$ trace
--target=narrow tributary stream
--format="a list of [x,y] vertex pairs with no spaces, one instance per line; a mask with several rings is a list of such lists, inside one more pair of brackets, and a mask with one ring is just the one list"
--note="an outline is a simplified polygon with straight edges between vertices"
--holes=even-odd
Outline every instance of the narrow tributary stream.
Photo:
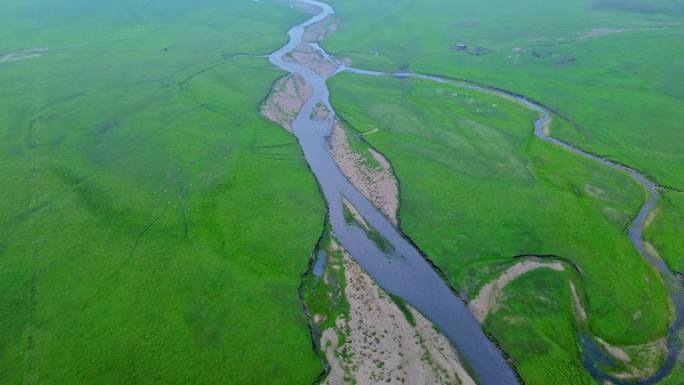
[[665,361],[658,371],[650,377],[641,381],[626,382],[615,378],[603,372],[601,367],[613,361],[590,336],[581,336],[580,341],[583,347],[583,364],[594,378],[599,381],[609,381],[616,385],[651,385],[656,384],[671,372],[675,364],[681,348],[679,334],[684,326],[684,295],[681,284],[663,260],[651,253],[645,246],[643,235],[643,231],[648,215],[656,206],[659,200],[658,185],[639,172],[622,164],[612,161],[550,136],[546,133],[545,128],[549,127],[553,114],[549,108],[524,96],[500,89],[486,86],[463,80],[449,79],[441,76],[410,73],[387,73],[349,68],[343,68],[348,72],[372,76],[392,76],[400,78],[415,78],[449,84],[457,87],[479,91],[515,101],[534,111],[538,112],[540,116],[534,123],[534,135],[540,139],[561,147],[566,150],[597,162],[605,166],[625,173],[629,175],[644,188],[648,196],[631,225],[628,232],[630,240],[639,254],[658,270],[662,277],[674,307],[675,318],[669,329],[666,337],[668,350]]
[[[320,8],[322,12],[289,30],[289,43],[268,56],[271,63],[284,70],[300,76],[313,87],[313,94],[306,102],[293,123],[293,129],[303,151],[305,158],[318,181],[328,206],[329,221],[335,236],[350,254],[383,289],[403,299],[431,320],[455,346],[479,382],[485,385],[499,385],[518,384],[519,380],[499,349],[484,333],[481,326],[471,313],[466,305],[446,283],[414,245],[367,199],[347,180],[334,161],[326,145],[326,139],[333,125],[334,111],[329,101],[329,90],[326,84],[327,78],[298,63],[284,60],[285,56],[299,46],[306,28],[334,14],[334,9],[328,4],[313,0],[296,0],[300,2]],[[409,74],[391,74],[397,76],[407,76],[448,83],[513,99],[540,113],[541,117],[535,123],[535,134],[541,139],[629,174],[649,191],[649,199],[640,211],[630,230],[630,238],[640,253],[659,269],[668,284],[678,318],[668,333],[669,351],[667,362],[654,377],[640,384],[652,384],[670,372],[677,356],[677,334],[681,327],[684,310],[681,293],[673,274],[661,260],[649,253],[644,247],[641,229],[648,214],[657,202],[658,196],[655,184],[636,171],[587,152],[544,134],[543,128],[551,120],[551,112],[545,107],[519,95],[462,81],[452,81],[436,76]],[[346,223],[343,211],[344,197],[354,206],[367,223],[391,245],[388,251],[382,251],[361,227]],[[591,355],[586,354],[584,364],[597,380],[609,379],[616,383],[620,383],[602,373],[595,365]],[[313,113],[318,102],[324,104],[331,113],[322,121],[316,120]],[[381,76],[390,74],[348,68],[342,69],[359,74]],[[588,345],[585,351],[594,351]]]

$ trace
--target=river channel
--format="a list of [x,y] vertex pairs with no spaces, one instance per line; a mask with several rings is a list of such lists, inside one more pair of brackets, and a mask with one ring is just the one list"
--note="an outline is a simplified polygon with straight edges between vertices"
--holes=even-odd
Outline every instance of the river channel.
[[[293,123],[293,130],[303,151],[305,158],[316,178],[327,203],[329,220],[334,235],[341,244],[383,289],[403,299],[432,321],[454,345],[462,358],[472,370],[479,383],[486,385],[504,385],[520,383],[515,371],[510,367],[501,350],[487,336],[464,302],[444,281],[420,251],[366,198],[346,179],[329,152],[326,139],[332,128],[335,114],[329,100],[328,77],[320,75],[309,68],[283,58],[301,44],[305,29],[335,13],[333,8],[328,4],[313,0],[296,0],[318,8],[320,12],[308,20],[290,29],[288,43],[268,56],[270,62],[287,72],[301,76],[313,89],[313,94],[306,102]],[[645,188],[648,198],[629,229],[629,237],[640,254],[659,270],[666,284],[676,311],[676,318],[668,332],[668,355],[665,363],[655,375],[637,384],[646,385],[655,384],[673,369],[679,350],[678,334],[684,323],[684,306],[681,285],[662,260],[648,252],[644,245],[642,230],[647,217],[658,201],[657,185],[635,170],[583,150],[545,134],[544,127],[548,125],[553,115],[548,108],[525,97],[503,90],[466,81],[411,73],[385,73],[343,67],[339,70],[361,75],[407,77],[420,78],[484,92],[511,99],[539,113],[540,117],[534,123],[534,134],[539,138],[608,167],[627,173]],[[598,363],[606,361],[605,353],[589,338],[582,338],[585,367],[597,381],[609,380],[617,385],[623,383],[603,373]],[[381,235],[391,247],[380,247],[369,238],[367,231],[356,225],[346,223],[343,210],[343,199],[349,201],[373,230]],[[325,120],[317,120],[313,112],[319,103],[325,105],[330,112]]]

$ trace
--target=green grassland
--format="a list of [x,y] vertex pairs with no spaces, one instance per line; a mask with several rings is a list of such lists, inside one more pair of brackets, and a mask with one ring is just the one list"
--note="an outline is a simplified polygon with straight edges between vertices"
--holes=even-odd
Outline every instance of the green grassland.
[[[684,77],[680,74],[684,61],[684,2],[632,0],[519,1],[514,4],[501,0],[475,1],[417,0],[332,1],[341,20],[337,32],[326,37],[323,46],[338,57],[350,58],[354,67],[387,71],[405,70],[468,79],[524,94],[549,106],[567,119],[553,121],[553,135],[640,170],[661,184],[680,190],[684,190],[684,153],[680,150],[684,139]],[[636,257],[625,242],[624,227],[643,196],[626,182],[608,182],[601,187],[615,206],[606,209],[596,206],[593,214],[574,209],[574,204],[563,203],[563,213],[548,211],[533,231],[525,230],[536,218],[521,208],[539,204],[537,211],[556,206],[546,192],[521,196],[508,188],[488,192],[477,189],[454,197],[450,188],[432,188],[435,180],[446,181],[447,172],[418,171],[423,162],[401,164],[399,147],[411,148],[413,159],[428,159],[447,168],[447,158],[430,153],[438,146],[414,141],[432,131],[435,123],[427,98],[410,122],[418,133],[408,138],[398,134],[394,125],[405,127],[406,96],[394,97],[393,107],[376,108],[371,119],[367,100],[353,105],[347,95],[336,99],[341,111],[361,131],[379,123],[398,138],[393,140],[369,134],[366,138],[392,159],[402,182],[402,225],[418,241],[418,228],[427,241],[418,244],[455,276],[454,281],[471,294],[485,281],[505,268],[505,252],[532,251],[554,252],[600,265]],[[660,208],[645,235],[673,270],[682,271],[684,201],[678,193],[661,190]],[[490,153],[502,147],[499,143],[481,148],[460,139],[461,144],[448,151],[461,152],[465,143],[472,147],[473,165],[464,169],[497,177],[506,159],[502,157],[494,167]],[[556,174],[538,172],[563,191],[583,191],[577,181],[567,182],[577,163],[568,164],[556,150],[549,150]],[[625,329],[620,321],[602,322],[596,294],[588,271],[586,281],[593,330],[618,336]],[[624,270],[622,278],[610,267],[604,271],[606,287],[624,278],[633,283],[644,277]],[[612,233],[621,238],[613,248],[610,240],[597,241],[611,232],[595,222],[595,216],[602,211],[613,225]],[[460,199],[475,203],[450,211],[438,210],[449,203],[436,204],[431,211],[429,202]],[[530,157],[546,145],[517,142],[508,149],[525,150]],[[490,50],[484,55],[474,55],[451,48],[458,43]],[[481,204],[485,193],[502,195],[498,206]],[[679,365],[667,383],[680,383],[684,369]],[[455,230],[451,231],[426,231],[434,222]],[[419,178],[425,188],[413,194],[415,178]],[[477,231],[464,231],[464,224],[477,224]],[[340,79],[332,93],[334,97],[344,87]],[[568,246],[583,243],[581,254]],[[425,217],[409,213],[427,209]],[[565,229],[586,233],[574,237]],[[529,248],[550,240],[552,245]],[[515,235],[500,237],[501,229]],[[453,118],[438,124],[455,125]],[[638,332],[626,338],[641,339]],[[587,231],[574,228],[581,222]],[[425,204],[416,204],[425,195]],[[567,235],[554,233],[561,228]],[[438,220],[451,214],[450,220]],[[527,330],[544,330],[541,326]]]
[[162,384],[287,384],[312,382],[322,369],[313,351],[298,292],[299,282],[323,225],[324,207],[314,181],[303,160],[295,139],[259,115],[257,107],[279,74],[262,58],[229,58],[240,52],[263,54],[283,44],[286,30],[306,15],[269,2],[103,1],[3,1],[0,6],[0,54],[41,47],[50,49],[39,58],[0,63],[0,292],[0,375],[2,384]]
[[645,234],[646,239],[650,241],[657,251],[660,256],[670,265],[672,269],[680,273],[684,274],[684,194],[675,192],[661,191],[661,199],[652,221],[646,229]]
[[540,269],[524,275],[507,286],[504,293],[505,298],[500,309],[487,319],[486,327],[498,337],[503,349],[514,357],[521,376],[531,384],[591,384],[595,383],[581,364],[581,358],[576,337],[573,331],[574,323],[572,296],[567,280],[567,274],[547,269]]
[[312,316],[315,314],[321,315],[325,317],[316,325],[319,333],[329,328],[336,326],[336,320],[341,316],[349,318],[349,305],[345,293],[346,282],[344,272],[344,264],[342,251],[338,249],[333,250],[331,246],[331,230],[328,225],[319,245],[326,255],[321,276],[316,276],[312,270],[307,273],[303,279],[303,293],[305,302]]
[[[577,264],[583,272],[580,286],[586,295],[590,330],[614,345],[640,344],[662,337],[670,321],[667,297],[660,278],[646,261],[637,254],[625,233],[645,197],[645,191],[625,174],[601,166],[533,137],[532,122],[536,114],[511,101],[430,81],[371,77],[343,74],[330,81],[332,100],[339,115],[352,127],[360,132],[378,131],[364,136],[365,140],[384,154],[392,163],[401,185],[400,215],[403,229],[448,275],[454,285],[470,296],[475,295],[483,284],[514,261],[516,255],[553,254]],[[562,320],[553,331],[542,319],[529,318],[530,325],[520,329],[513,324],[492,329],[497,338],[516,333],[529,337],[529,330],[548,336],[552,332],[574,336],[570,311],[564,308],[547,316]],[[530,383],[547,384],[552,378],[535,375],[541,366],[529,363],[545,354],[525,345],[510,351],[523,367],[533,366],[523,371]],[[567,362],[574,360],[574,366],[580,365],[575,345],[561,344]],[[558,278],[557,285],[567,287],[566,280]],[[526,349],[529,353],[516,357],[516,353]],[[533,344],[536,338],[520,338]],[[555,383],[566,383],[556,377]]]
[[[558,126],[554,135],[641,171],[664,185],[684,190],[684,153],[680,150],[684,139],[684,76],[680,75],[684,62],[684,3],[680,0],[631,0],[517,1],[514,6],[503,0],[474,1],[424,0],[372,1],[333,1],[341,20],[338,30],[324,41],[325,48],[339,56],[349,58],[356,67],[391,71],[408,70],[469,79],[524,94],[545,104],[570,119],[571,123]],[[491,50],[486,55],[473,55],[450,48],[459,43]],[[684,249],[678,245],[675,253],[684,255]],[[676,210],[682,212],[684,208],[679,201]]]
[[[684,4],[680,1],[608,1],[584,0],[520,1],[513,6],[505,0],[473,1],[424,0],[374,1],[371,6],[367,1],[333,1],[341,20],[338,30],[326,39],[323,45],[336,55],[351,58],[355,67],[389,70],[405,69],[475,80],[528,95],[573,118],[586,147],[651,174],[664,184],[684,187],[684,155],[677,146],[684,141],[683,120],[684,78],[679,74],[684,61]],[[487,55],[472,55],[450,48],[458,42],[491,50]],[[600,28],[626,31],[601,35]]]

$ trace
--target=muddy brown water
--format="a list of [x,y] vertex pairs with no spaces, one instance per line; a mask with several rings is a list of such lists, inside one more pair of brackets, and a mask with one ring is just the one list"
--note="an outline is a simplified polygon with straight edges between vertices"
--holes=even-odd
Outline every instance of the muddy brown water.
[[[301,43],[304,29],[334,13],[334,9],[328,4],[313,0],[296,0],[320,8],[320,13],[290,29],[288,43],[268,56],[270,62],[288,72],[301,75],[313,88],[314,93],[304,105],[293,123],[293,128],[305,157],[319,184],[327,202],[329,220],[335,236],[349,253],[383,289],[403,299],[431,320],[454,345],[478,382],[485,385],[520,384],[519,379],[499,348],[487,337],[467,306],[443,280],[417,248],[367,199],[347,180],[337,166],[327,148],[326,139],[332,129],[334,114],[325,77],[297,63],[285,61],[284,57]],[[661,273],[675,308],[676,318],[668,332],[668,353],[666,361],[655,375],[643,381],[629,384],[652,385],[668,375],[674,367],[679,350],[679,332],[684,324],[684,304],[681,287],[674,275],[662,260],[648,252],[644,245],[642,230],[647,217],[658,202],[658,186],[637,171],[544,134],[544,127],[551,121],[552,113],[548,108],[525,97],[503,90],[460,80],[452,80],[437,76],[408,73],[386,73],[341,67],[340,71],[352,72],[360,75],[410,77],[450,84],[513,99],[541,115],[534,123],[534,134],[540,139],[619,171],[629,174],[648,192],[648,198],[629,229],[629,236],[637,251]],[[597,381],[608,380],[616,384],[628,384],[611,377],[602,371],[610,359],[590,338],[584,337],[579,339],[583,348],[583,364]],[[344,197],[354,206],[369,225],[392,246],[380,248],[361,227],[346,223],[343,213]],[[331,113],[323,122],[311,119],[317,103],[323,103]],[[315,49],[330,57],[319,45],[312,45]]]

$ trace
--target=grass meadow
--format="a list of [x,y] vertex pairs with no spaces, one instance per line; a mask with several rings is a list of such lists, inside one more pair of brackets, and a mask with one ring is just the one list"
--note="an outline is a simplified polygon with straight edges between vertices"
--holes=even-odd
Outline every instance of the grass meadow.
[[[659,276],[636,252],[626,234],[626,230],[645,197],[645,191],[625,174],[601,166],[533,137],[531,124],[537,115],[513,102],[477,92],[422,80],[366,77],[344,73],[331,81],[332,100],[338,113],[357,132],[372,132],[362,138],[387,156],[392,163],[401,185],[400,217],[403,229],[448,275],[454,286],[473,297],[485,283],[515,262],[514,255],[555,255],[577,265],[583,272],[579,286],[586,297],[589,330],[615,345],[641,344],[662,337],[670,321],[667,296]],[[510,305],[518,318],[497,316],[488,326],[504,346],[517,346],[509,351],[522,367],[549,368],[546,352],[552,348],[565,354],[564,361],[557,362],[557,369],[572,361],[572,367],[581,367],[577,344],[557,344],[552,341],[559,335],[573,336],[575,330],[567,280],[558,273],[538,273],[547,282],[555,275],[557,288],[549,289],[549,302],[557,302],[558,310],[551,309],[546,317],[559,322],[550,322],[522,304]],[[551,379],[533,374],[537,369],[522,374],[531,383],[548,384]],[[528,344],[548,347],[539,351]],[[518,284],[527,290],[534,283]],[[552,383],[565,383],[565,376]]]
[[0,5],[0,53],[46,48],[41,57],[0,63],[0,216],[0,375],[2,384],[147,383],[182,384],[287,384],[312,382],[322,369],[313,350],[298,291],[301,276],[323,228],[325,207],[294,138],[259,115],[257,107],[279,74],[264,58],[232,57],[239,53],[264,54],[284,43],[287,29],[306,15],[269,2],[105,1],[31,1],[3,1]]
[[[333,1],[340,18],[340,25],[335,34],[328,36],[322,45],[337,56],[349,58],[355,67],[388,71],[405,70],[468,79],[526,95],[546,105],[568,120],[555,123],[553,135],[638,170],[663,185],[680,191],[684,190],[684,153],[680,150],[684,139],[684,77],[680,75],[684,62],[684,3],[680,0],[627,0],[519,1],[513,6],[505,0],[473,1],[425,0],[373,1]],[[653,242],[664,246],[663,256],[673,269],[681,269],[684,248],[669,235],[681,231],[681,226],[673,227],[650,233]],[[475,55],[453,49],[454,44],[465,44],[471,49],[481,47],[491,52]],[[672,198],[666,204],[675,212],[684,212],[682,199]]]
[[677,272],[684,274],[684,194],[675,192],[662,191],[658,207],[648,226],[645,231],[645,237],[652,244],[659,255]]
[[[684,58],[684,5],[681,1],[605,0],[544,1],[526,0],[512,5],[504,0],[472,1],[428,0],[424,1],[402,0],[398,1],[380,0],[369,5],[366,1],[333,1],[341,20],[338,30],[326,39],[324,46],[338,56],[351,58],[354,66],[369,69],[396,70],[400,69],[470,79],[525,94],[572,118],[580,145],[651,174],[663,184],[683,188],[684,184],[684,156],[677,145],[684,140],[682,104],[684,80],[679,74]],[[459,43],[491,50],[488,54],[474,55],[450,48]],[[573,134],[563,132],[561,136],[569,138]]]
[[[684,139],[684,77],[680,76],[684,59],[684,3],[680,0],[627,0],[519,1],[513,5],[508,1],[388,0],[373,1],[332,1],[341,20],[335,34],[328,36],[322,45],[337,57],[348,58],[354,67],[387,71],[411,71],[467,79],[526,95],[550,107],[565,119],[553,121],[552,135],[639,170],[664,186],[659,209],[646,232],[646,237],[673,270],[683,270],[684,245],[681,241],[684,200],[675,190],[684,191],[684,154],[680,149]],[[473,292],[488,277],[503,270],[501,259],[521,251],[554,252],[597,267],[593,280],[588,268],[585,280],[593,331],[616,343],[648,339],[662,334],[666,313],[662,289],[630,249],[623,230],[644,196],[634,184],[613,172],[594,199],[611,201],[610,205],[590,203],[595,192],[582,191],[580,179],[607,173],[590,164],[577,168],[581,162],[531,139],[518,139],[505,147],[482,130],[475,131],[492,145],[461,138],[447,150],[449,134],[423,147],[418,144],[434,135],[435,125],[460,128],[461,136],[474,136],[460,120],[462,112],[440,119],[434,117],[431,98],[409,97],[419,87],[406,85],[404,94],[389,82],[367,87],[351,84],[343,77],[334,81],[333,95],[350,91],[385,92],[379,99],[389,101],[384,107],[370,108],[375,101],[352,102],[351,95],[337,95],[336,103],[345,116],[361,132],[372,126],[385,127],[387,132],[366,138],[390,157],[402,182],[402,226],[466,291]],[[457,191],[470,189],[469,194],[453,195],[454,187],[428,188],[437,180],[445,186],[452,186],[447,171],[453,158],[471,146],[472,161],[458,172],[506,181],[515,171],[512,160],[503,156],[494,167],[491,152],[525,151],[527,159],[517,168],[535,171],[534,178],[568,194],[575,190],[576,197],[557,200],[537,186],[521,195],[501,182],[481,184],[490,190],[462,181]],[[657,306],[647,306],[654,323],[643,323],[644,332],[628,332],[628,313],[647,303],[655,297]],[[644,289],[647,295],[630,296],[612,283],[625,279],[633,295]],[[459,199],[477,203],[451,211],[443,209]],[[677,367],[668,383],[681,383],[684,366]],[[494,126],[499,129],[514,123],[509,116]],[[499,177],[507,159],[510,164],[506,177]],[[622,269],[622,260],[642,267]],[[418,170],[425,162],[434,163],[430,171]],[[446,157],[431,152],[441,146]],[[408,103],[415,118],[406,118]],[[456,44],[465,44],[466,50],[453,49]],[[481,204],[487,196],[493,197],[490,204]],[[578,198],[587,211],[577,209]],[[430,232],[431,224],[443,225]],[[433,209],[419,217],[416,212]],[[413,161],[401,163],[404,155]],[[594,279],[602,282],[594,288]]]

